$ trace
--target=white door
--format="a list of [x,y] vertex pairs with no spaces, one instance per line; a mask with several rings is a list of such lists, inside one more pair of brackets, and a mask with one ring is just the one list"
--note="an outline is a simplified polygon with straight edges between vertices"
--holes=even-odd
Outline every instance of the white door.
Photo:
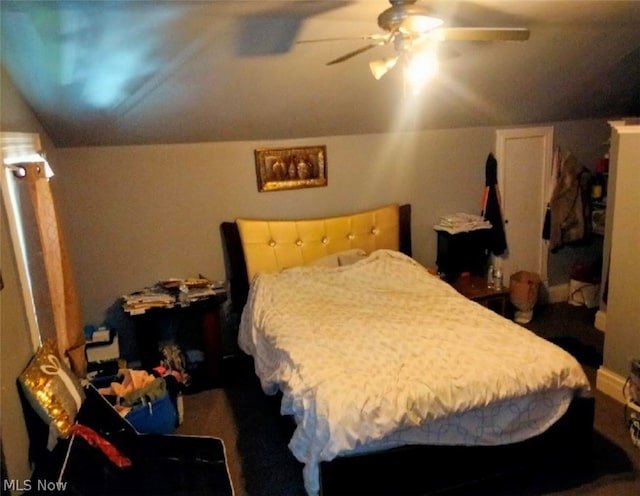
[[542,234],[548,196],[548,190],[553,150],[553,127],[535,127],[497,130],[496,159],[498,163],[498,187],[501,194],[507,244],[507,250],[504,255],[495,260],[496,265],[502,265],[504,282],[508,287],[510,275],[520,270],[530,271],[539,274],[544,284],[547,284],[547,260],[548,256],[547,241],[542,238]]

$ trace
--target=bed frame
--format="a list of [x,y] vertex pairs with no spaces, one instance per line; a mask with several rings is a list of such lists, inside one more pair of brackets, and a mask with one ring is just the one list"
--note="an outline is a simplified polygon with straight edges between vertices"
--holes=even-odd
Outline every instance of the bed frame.
[[[547,470],[559,463],[583,466],[591,459],[595,400],[591,398],[575,398],[563,417],[543,434],[519,443],[497,446],[408,446],[375,453],[339,457],[332,461],[321,463],[322,494],[391,494],[400,492],[410,494],[446,493],[450,489],[458,492],[461,486],[474,487],[487,481],[501,479],[532,470]],[[247,263],[243,246],[250,246],[251,242],[268,243],[275,249],[277,244],[288,243],[287,256],[279,258],[298,260],[298,265],[312,258],[354,247],[362,247],[368,252],[379,247],[391,247],[411,256],[411,205],[395,205],[383,206],[385,220],[389,207],[397,213],[397,221],[383,237],[382,245],[377,245],[370,239],[371,235],[381,236],[380,227],[374,226],[380,218],[380,208],[345,216],[289,221],[264,221],[264,228],[258,227],[252,222],[241,237],[242,218],[232,222],[223,222],[220,227],[232,309],[239,317],[246,302],[251,279],[256,269],[256,260]],[[338,223],[351,241],[350,245],[328,243],[329,238],[323,227],[328,223]],[[274,258],[261,262],[267,270],[278,270],[286,267]],[[312,254],[302,254],[302,245],[308,247],[315,244],[321,246],[311,249]]]

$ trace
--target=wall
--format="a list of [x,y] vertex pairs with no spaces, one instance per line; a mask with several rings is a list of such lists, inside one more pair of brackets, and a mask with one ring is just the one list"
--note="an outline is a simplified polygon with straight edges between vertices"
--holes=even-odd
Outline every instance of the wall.
[[[212,143],[142,146],[59,149],[54,169],[59,174],[51,181],[67,233],[86,320],[100,324],[106,311],[120,296],[165,278],[204,275],[216,279],[224,279],[223,260],[218,227],[220,222],[242,216],[267,217],[308,217],[337,214],[393,202],[410,202],[413,206],[413,244],[415,257],[425,265],[435,265],[436,238],[432,228],[442,214],[461,211],[478,213],[484,184],[484,166],[487,154],[494,148],[495,128],[486,127],[401,134],[331,137],[293,141]],[[253,152],[258,147],[300,145],[327,144],[328,187],[263,193],[257,192]],[[595,163],[599,146],[608,133],[606,120],[554,123],[560,146],[573,149],[586,166]],[[574,254],[564,249],[555,256],[563,265]],[[568,282],[568,272],[564,266],[555,276],[555,281]]]
[[[33,353],[17,270],[16,262],[10,238],[3,198],[0,198],[0,231],[2,271],[5,287],[0,293],[1,394],[0,403],[2,411],[1,417],[1,436],[8,477],[15,480],[28,479],[31,471],[28,461],[28,439],[16,382],[17,377],[28,363]],[[44,149],[48,156],[55,157],[55,150],[44,131],[28,106],[17,92],[4,70],[0,68],[1,108],[0,130],[4,132],[18,132],[39,133]]]
[[603,368],[621,377],[626,377],[629,373],[631,359],[640,359],[640,311],[637,306],[640,301],[640,227],[639,223],[640,201],[640,124],[626,126],[621,123],[612,127],[612,155],[610,179],[615,190],[612,194],[613,200],[607,207],[613,211],[607,213],[612,225],[607,233],[607,242],[610,248],[609,290],[606,311],[606,336],[603,360]]
[[[106,308],[120,296],[163,278],[194,276],[200,273],[215,279],[225,279],[219,231],[219,223],[241,216],[266,217],[308,217],[337,214],[372,207],[391,202],[411,202],[414,208],[413,243],[416,259],[433,266],[435,259],[435,237],[432,227],[440,215],[458,211],[478,211],[484,182],[484,160],[493,147],[494,130],[487,128],[410,134],[331,137],[285,142],[246,142],[124,147],[60,149],[52,187],[60,200],[60,212],[66,227],[80,293],[87,296],[83,303],[84,314],[89,320],[100,321]],[[328,187],[263,193],[257,192],[253,153],[256,147],[290,145],[295,144],[327,144]]]
[[2,363],[1,386],[2,424],[2,444],[9,478],[20,480],[29,479],[30,469],[27,456],[28,438],[16,382],[17,377],[27,364],[33,353],[26,320],[13,249],[11,243],[5,210],[3,207],[0,222],[0,244],[4,288],[1,293],[1,305],[0,317],[2,329],[0,332],[1,346],[0,354]]

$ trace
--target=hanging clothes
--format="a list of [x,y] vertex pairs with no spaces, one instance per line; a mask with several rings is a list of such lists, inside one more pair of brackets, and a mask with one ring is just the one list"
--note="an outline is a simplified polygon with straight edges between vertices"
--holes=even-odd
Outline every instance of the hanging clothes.
[[496,256],[502,255],[507,249],[506,235],[505,235],[501,203],[497,179],[497,161],[491,152],[487,158],[485,169],[485,188],[483,197],[482,214],[483,218],[490,222],[492,226],[489,236],[488,249]]
[[545,217],[543,227],[542,236],[544,240],[549,240],[551,235],[551,199],[556,189],[560,176],[562,159],[560,147],[556,146],[553,151],[552,162],[552,167],[549,185],[547,189],[547,197]]
[[579,164],[575,156],[570,151],[562,161],[560,174],[550,202],[550,211],[551,219],[550,228],[549,247],[550,251],[556,251],[567,243],[583,240],[588,232],[587,222],[586,218],[589,205],[585,202],[585,195],[581,177],[587,170]]

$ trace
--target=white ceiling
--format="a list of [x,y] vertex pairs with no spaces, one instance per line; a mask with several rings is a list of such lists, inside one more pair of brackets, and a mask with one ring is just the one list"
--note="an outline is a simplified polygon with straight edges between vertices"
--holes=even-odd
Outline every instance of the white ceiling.
[[417,97],[404,94],[400,69],[393,70],[378,82],[369,74],[368,61],[393,54],[391,46],[379,47],[339,64],[327,66],[328,61],[368,43],[360,39],[296,45],[296,40],[332,37],[348,37],[382,32],[377,25],[377,15],[389,6],[388,0],[314,1],[186,1],[1,1],[2,65],[35,112],[57,146],[80,146],[279,139],[385,132],[396,129],[418,129],[521,124],[584,118],[609,118],[640,115],[640,1],[586,1],[514,0],[440,1],[418,0],[418,5],[429,7],[450,26],[527,27],[532,33],[527,42],[445,42],[458,56],[442,61],[438,77]]

